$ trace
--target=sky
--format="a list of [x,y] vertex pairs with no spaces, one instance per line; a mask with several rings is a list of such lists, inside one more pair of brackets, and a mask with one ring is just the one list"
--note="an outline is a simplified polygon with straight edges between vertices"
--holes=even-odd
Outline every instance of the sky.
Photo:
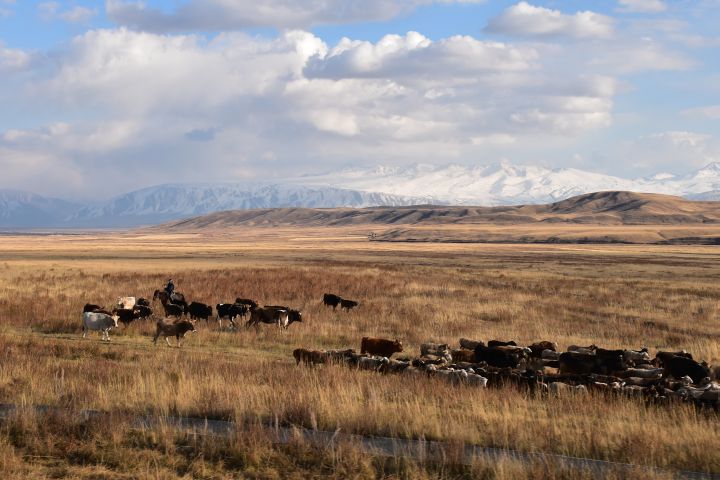
[[254,182],[366,166],[422,163],[480,165],[502,162],[558,168],[572,167],[625,177],[647,176],[661,172],[683,174],[720,159],[720,0],[505,1],[501,0],[153,0],[60,1],[0,0],[0,186],[73,199],[100,199],[152,185],[175,182]]

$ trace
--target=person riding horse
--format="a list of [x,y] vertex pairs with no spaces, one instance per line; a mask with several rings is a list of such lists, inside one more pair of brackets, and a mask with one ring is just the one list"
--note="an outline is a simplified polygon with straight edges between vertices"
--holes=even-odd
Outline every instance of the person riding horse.
[[174,292],[175,286],[172,280],[173,279],[168,279],[167,285],[165,287],[165,292],[167,293],[168,299],[169,300],[171,300]]

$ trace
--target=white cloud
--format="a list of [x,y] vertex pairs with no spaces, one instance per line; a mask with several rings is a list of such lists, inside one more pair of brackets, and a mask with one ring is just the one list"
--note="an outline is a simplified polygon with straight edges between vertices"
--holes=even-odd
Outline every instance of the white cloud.
[[61,20],[72,23],[87,23],[99,13],[95,8],[92,9],[77,5],[65,10],[62,10],[62,5],[56,1],[49,1],[38,4],[38,10],[41,18],[46,21]]
[[620,6],[617,10],[624,12],[644,12],[655,13],[664,11],[668,8],[663,1],[659,0],[617,0]]
[[[473,158],[504,148],[521,148],[524,139],[540,136],[546,146],[611,124],[616,81],[613,77],[567,71],[557,72],[553,63],[544,63],[549,50],[525,45],[481,41],[464,35],[433,41],[416,32],[387,36],[375,43],[344,39],[331,47],[309,32],[290,31],[273,38],[254,37],[243,33],[222,33],[210,39],[196,35],[164,35],[120,29],[90,31],[73,39],[64,48],[27,65],[25,73],[0,76],[0,92],[13,79],[24,88],[4,97],[5,106],[42,118],[55,117],[46,127],[0,131],[0,148],[14,162],[10,166],[0,157],[0,170],[14,167],[22,156],[48,163],[49,172],[66,163],[70,185],[77,175],[86,178],[86,189],[100,194],[143,186],[129,171],[142,171],[145,185],[162,181],[231,180],[239,175],[272,175],[279,171],[307,173],[316,164],[377,161],[434,161],[456,158]],[[30,188],[56,184],[39,168]],[[112,188],[97,180],[113,178]]]
[[491,33],[535,37],[549,37],[564,36],[578,38],[606,38],[611,36],[614,30],[612,18],[590,11],[584,11],[573,14],[565,14],[559,11],[532,5],[524,1],[508,8],[497,17],[491,19],[485,30]]
[[4,47],[3,43],[0,40],[0,72],[7,72],[11,70],[20,70],[25,68],[29,65],[31,57],[29,53],[19,49],[12,49]]

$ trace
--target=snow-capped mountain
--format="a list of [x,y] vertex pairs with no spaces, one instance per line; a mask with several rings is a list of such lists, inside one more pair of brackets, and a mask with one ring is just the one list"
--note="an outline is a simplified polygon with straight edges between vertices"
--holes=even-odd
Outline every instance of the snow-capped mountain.
[[399,206],[424,203],[425,199],[418,197],[404,197],[390,194],[342,189],[330,187],[307,187],[300,185],[290,185],[268,184],[263,185],[227,184],[168,184],[139,190],[119,196],[101,204],[83,207],[73,214],[67,221],[73,225],[102,226],[118,226],[159,223],[168,220],[200,215],[226,210],[291,207],[328,208],[345,206],[358,208],[370,206],[387,205]]
[[552,169],[536,166],[516,166],[504,163],[486,166],[470,166],[454,165],[438,166],[418,164],[407,167],[380,167],[364,169],[351,169],[323,175],[304,176],[294,181],[307,185],[324,185],[363,191],[376,191],[405,196],[415,196],[422,195],[428,198],[430,203],[445,203],[461,205],[509,205],[531,203],[550,203],[578,195],[597,191],[616,190],[669,194],[680,196],[698,195],[720,189],[720,163],[714,163],[682,177],[663,173],[640,179],[628,179],[571,168]]
[[62,224],[66,218],[78,209],[80,205],[58,199],[45,197],[27,192],[4,189],[0,189],[0,226],[16,228],[30,228],[38,226],[54,226]]
[[333,207],[400,206],[420,204],[476,205],[481,206],[550,203],[585,193],[612,190],[670,194],[696,200],[720,200],[720,163],[714,163],[685,175],[662,173],[638,179],[628,179],[571,168],[552,169],[536,166],[520,166],[500,163],[486,166],[434,165],[419,164],[405,167],[380,167],[351,169],[319,175],[309,175],[271,184],[173,184],[151,187],[121,195],[101,203],[82,205],[23,192],[0,190],[0,227],[119,227],[151,224],[226,210],[259,208],[294,207],[329,208]]

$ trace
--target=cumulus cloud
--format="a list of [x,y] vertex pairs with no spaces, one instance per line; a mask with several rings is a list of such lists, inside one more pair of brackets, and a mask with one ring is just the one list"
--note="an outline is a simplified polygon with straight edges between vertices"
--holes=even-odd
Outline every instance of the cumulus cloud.
[[524,1],[510,7],[489,22],[485,29],[487,32],[501,34],[532,37],[558,37],[562,36],[578,38],[606,38],[611,36],[614,30],[612,18],[590,11],[583,11],[572,14],[565,14],[560,11],[532,5]]
[[0,40],[0,72],[7,72],[11,70],[20,70],[25,68],[29,65],[31,57],[29,53],[19,49],[6,48]]
[[619,6],[618,10],[624,12],[646,12],[655,13],[664,11],[668,8],[663,1],[659,0],[619,0]]
[[[46,127],[0,131],[0,170],[16,168],[21,157],[43,163],[30,187],[63,188],[84,177],[87,192],[108,193],[108,187],[96,180],[112,178],[112,192],[168,181],[231,180],[256,174],[305,173],[317,162],[433,161],[466,158],[524,144],[519,139],[541,137],[544,145],[610,125],[617,80],[611,76],[565,71],[559,74],[545,57],[553,52],[530,45],[483,41],[462,35],[434,41],[416,32],[387,36],[374,43],[344,39],[331,47],[310,32],[295,30],[268,39],[239,32],[223,33],[213,37],[158,34],[122,29],[93,30],[76,37],[61,50],[40,57],[22,76],[23,89],[4,99],[5,106],[47,117],[49,112],[59,112]],[[18,72],[0,77],[0,87],[20,78]],[[127,175],[127,171],[143,171],[143,176]],[[58,166],[68,165],[64,174]],[[196,168],[201,157],[203,169]]]

